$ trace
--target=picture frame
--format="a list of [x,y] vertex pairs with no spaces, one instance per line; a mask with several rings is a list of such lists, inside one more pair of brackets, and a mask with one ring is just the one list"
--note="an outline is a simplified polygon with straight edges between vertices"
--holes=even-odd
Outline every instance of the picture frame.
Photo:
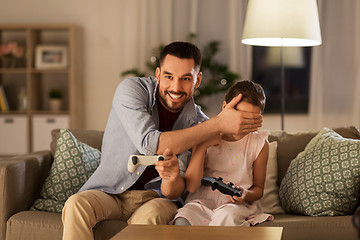
[[40,69],[65,69],[68,65],[68,50],[67,46],[59,45],[39,45],[35,47],[37,48],[36,49],[35,68]]

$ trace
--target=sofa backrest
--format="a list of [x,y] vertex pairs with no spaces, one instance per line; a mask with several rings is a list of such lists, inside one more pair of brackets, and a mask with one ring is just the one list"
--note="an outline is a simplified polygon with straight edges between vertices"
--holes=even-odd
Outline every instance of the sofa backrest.
[[[305,149],[306,145],[310,142],[313,137],[315,137],[318,131],[308,132],[301,132],[291,133],[280,131],[271,131],[269,137],[269,142],[276,141],[278,142],[277,152],[278,170],[278,185],[280,185],[282,179],[285,175],[291,161],[301,152]],[[360,139],[360,132],[356,127],[351,126],[349,127],[334,128],[333,130],[342,136],[342,137],[356,139]]]
[[[93,130],[73,129],[69,129],[69,130],[75,137],[77,139],[83,143],[84,143],[101,151],[103,135],[105,133],[102,131]],[[52,139],[52,140],[50,144],[50,148],[53,157],[55,153],[57,145],[57,141],[60,131],[60,129],[55,129],[51,131]]]
[[[291,133],[283,131],[271,131],[269,137],[269,142],[276,141],[278,142],[277,152],[278,170],[278,184],[279,186],[283,177],[284,177],[288,167],[289,167],[290,163],[298,154],[304,150],[306,146],[311,140],[318,132],[317,131],[309,132],[299,132]],[[78,140],[91,146],[101,151],[102,141],[103,136],[104,132],[95,130],[69,129]],[[346,138],[360,139],[360,132],[356,127],[351,126],[349,127],[333,128],[337,133]],[[52,141],[50,145],[51,149],[52,156],[54,156],[56,150],[57,140],[60,130],[61,129],[55,129],[51,131],[52,137]]]

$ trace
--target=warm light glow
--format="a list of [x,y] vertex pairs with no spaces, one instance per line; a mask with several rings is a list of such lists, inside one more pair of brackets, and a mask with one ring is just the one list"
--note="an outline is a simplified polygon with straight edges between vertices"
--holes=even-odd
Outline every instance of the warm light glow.
[[321,41],[309,39],[286,38],[247,38],[249,39],[244,39],[243,38],[242,43],[247,45],[264,46],[268,46],[281,47],[279,46],[295,47],[304,46],[302,47],[309,46],[316,46],[321,45]]
[[246,15],[244,27],[242,43],[250,45],[267,46],[316,46],[322,43],[320,31],[320,27],[316,0],[249,0]]

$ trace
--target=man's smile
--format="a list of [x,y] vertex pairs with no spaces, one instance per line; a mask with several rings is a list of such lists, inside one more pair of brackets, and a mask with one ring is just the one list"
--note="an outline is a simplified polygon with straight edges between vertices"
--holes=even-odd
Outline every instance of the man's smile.
[[181,99],[182,97],[186,95],[187,94],[181,93],[167,92],[171,99],[176,101]]

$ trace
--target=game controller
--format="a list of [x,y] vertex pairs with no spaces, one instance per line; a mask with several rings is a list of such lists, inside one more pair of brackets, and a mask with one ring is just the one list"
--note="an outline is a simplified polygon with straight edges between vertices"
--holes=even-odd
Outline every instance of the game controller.
[[156,165],[154,164],[158,161],[162,161],[166,160],[166,157],[162,155],[130,155],[128,162],[128,169],[131,173],[135,172],[139,165]]
[[224,180],[220,177],[216,178],[212,177],[205,177],[201,180],[201,184],[205,186],[211,186],[212,190],[218,189],[220,192],[227,195],[240,197],[242,193],[240,189],[235,188],[235,186],[231,181],[229,184],[225,184],[222,180]]

